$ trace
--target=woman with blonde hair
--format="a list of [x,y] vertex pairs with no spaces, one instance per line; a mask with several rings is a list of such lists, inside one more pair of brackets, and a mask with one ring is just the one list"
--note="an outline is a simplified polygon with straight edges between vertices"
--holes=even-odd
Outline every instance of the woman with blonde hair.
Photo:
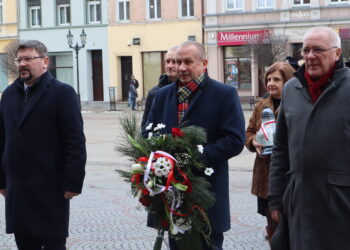
[[267,194],[268,192],[268,180],[269,172],[270,156],[266,156],[262,155],[262,146],[257,143],[256,139],[256,135],[260,128],[261,124],[261,114],[263,109],[270,108],[274,113],[275,117],[277,117],[281,98],[283,85],[291,78],[292,78],[295,71],[291,65],[286,62],[276,62],[268,68],[265,74],[265,86],[269,95],[265,98],[258,102],[249,121],[249,124],[246,131],[246,140],[245,144],[248,150],[252,152],[256,152],[256,156],[254,164],[252,186],[251,193],[257,196],[258,213],[267,217],[267,224],[266,228],[268,239],[270,240],[277,225],[277,223],[272,220],[271,213],[268,208]]

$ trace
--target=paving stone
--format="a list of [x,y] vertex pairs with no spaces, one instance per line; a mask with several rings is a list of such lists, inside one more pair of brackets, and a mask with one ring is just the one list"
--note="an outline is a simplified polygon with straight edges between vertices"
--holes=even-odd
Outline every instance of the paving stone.
[[[118,119],[124,112],[115,113],[84,113],[85,131],[87,139],[88,161],[86,177],[82,194],[71,201],[70,227],[70,236],[67,241],[67,249],[105,249],[112,250],[116,249],[137,250],[153,249],[153,245],[156,237],[156,230],[146,227],[146,212],[131,195],[129,184],[124,182],[120,176],[114,172],[115,168],[126,169],[129,163],[127,158],[114,151],[115,144],[119,137]],[[224,245],[224,250],[264,250],[269,249],[268,244],[264,237],[264,230],[266,223],[266,219],[256,213],[256,197],[250,194],[251,179],[252,175],[251,168],[254,157],[250,152],[244,150],[241,155],[230,160],[230,189],[231,219],[232,229],[224,234],[225,238]],[[4,199],[0,197],[0,250],[4,249],[8,250],[16,249],[13,236],[5,234],[4,207]],[[164,243],[162,249],[167,249]],[[141,116],[139,111],[136,115]]]

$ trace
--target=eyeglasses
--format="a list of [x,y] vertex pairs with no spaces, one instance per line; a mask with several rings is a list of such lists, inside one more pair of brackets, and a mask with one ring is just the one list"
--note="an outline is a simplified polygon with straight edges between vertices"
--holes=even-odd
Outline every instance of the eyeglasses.
[[301,49],[300,52],[302,56],[306,56],[307,55],[312,51],[313,54],[315,55],[319,55],[326,51],[336,48],[339,48],[334,46],[330,48],[323,48],[319,47],[311,48],[306,47]]
[[15,65],[19,65],[23,60],[26,63],[28,63],[35,59],[40,58],[45,58],[42,56],[34,56],[30,57],[16,58],[13,61]]

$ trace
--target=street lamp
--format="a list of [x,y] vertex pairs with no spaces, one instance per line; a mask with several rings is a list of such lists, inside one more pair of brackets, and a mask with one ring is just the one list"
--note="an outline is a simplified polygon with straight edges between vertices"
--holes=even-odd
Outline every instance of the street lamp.
[[86,42],[86,38],[87,36],[83,28],[81,35],[80,33],[81,45],[80,47],[76,41],[76,46],[73,46],[73,35],[69,28],[69,31],[66,37],[67,37],[67,41],[70,48],[72,48],[76,53],[76,58],[77,76],[77,94],[79,105],[81,105],[80,93],[79,76],[79,62],[78,57],[79,51],[80,49],[85,47]]

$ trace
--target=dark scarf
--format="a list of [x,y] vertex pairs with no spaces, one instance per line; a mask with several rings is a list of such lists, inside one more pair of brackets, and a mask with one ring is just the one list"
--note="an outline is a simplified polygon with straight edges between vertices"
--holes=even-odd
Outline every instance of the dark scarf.
[[319,79],[315,81],[310,77],[310,76],[306,69],[304,75],[304,76],[308,86],[308,90],[310,95],[313,102],[314,103],[315,103],[322,93],[324,89],[325,89],[329,82],[329,79],[331,79],[334,73],[334,72],[336,65],[334,65],[327,73]]
[[201,74],[198,78],[194,79],[188,83],[184,85],[182,85],[178,80],[177,83],[179,88],[177,92],[178,100],[178,123],[180,124],[181,121],[185,114],[188,109],[190,100],[195,93],[198,89],[201,84],[203,83],[206,78],[206,74]]

